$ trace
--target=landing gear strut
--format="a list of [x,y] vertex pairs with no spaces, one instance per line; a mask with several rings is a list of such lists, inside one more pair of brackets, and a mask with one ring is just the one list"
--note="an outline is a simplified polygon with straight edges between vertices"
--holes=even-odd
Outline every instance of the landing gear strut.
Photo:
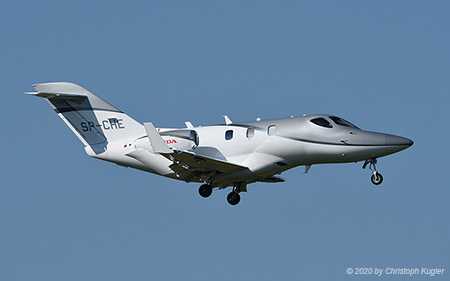
[[246,186],[248,185],[244,182],[238,182],[234,184],[233,191],[228,194],[227,199],[228,203],[232,205],[237,205],[240,201],[240,197],[239,193],[242,191],[247,191]]
[[363,168],[364,170],[369,163],[369,168],[372,172],[371,180],[374,185],[380,185],[383,181],[383,177],[376,169],[377,159],[375,158],[370,159],[366,160],[363,166]]

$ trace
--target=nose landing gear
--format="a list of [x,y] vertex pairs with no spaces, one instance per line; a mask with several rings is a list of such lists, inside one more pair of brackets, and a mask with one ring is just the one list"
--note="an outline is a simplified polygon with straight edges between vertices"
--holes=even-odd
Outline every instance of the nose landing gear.
[[383,176],[379,173],[376,170],[371,177],[371,180],[374,185],[379,185],[381,184],[383,180]]
[[363,166],[363,168],[364,170],[369,163],[369,168],[372,172],[371,181],[374,185],[380,185],[383,181],[383,177],[376,169],[377,159],[375,158],[370,159],[366,160]]

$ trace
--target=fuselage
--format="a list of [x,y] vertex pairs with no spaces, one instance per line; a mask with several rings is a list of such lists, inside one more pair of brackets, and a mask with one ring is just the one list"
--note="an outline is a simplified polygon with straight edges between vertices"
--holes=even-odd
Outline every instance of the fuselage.
[[313,164],[340,163],[364,161],[363,169],[368,165],[372,173],[371,180],[374,185],[382,184],[383,177],[376,169],[377,158],[397,152],[407,148],[414,143],[409,139],[387,134],[364,131],[344,119],[330,115],[316,115],[239,123],[234,123],[225,115],[225,125],[194,127],[190,122],[186,122],[186,128],[175,129],[165,128],[156,129],[152,122],[140,123],[80,85],[67,82],[56,82],[32,85],[38,91],[27,94],[44,98],[83,144],[86,152],[91,157],[138,169],[171,178],[188,182],[202,182],[198,193],[205,198],[211,196],[213,188],[233,187],[227,198],[228,204],[235,205],[240,201],[239,193],[247,191],[247,184],[255,182],[280,182],[285,181],[278,174],[295,167],[305,165],[305,174]]
[[[371,132],[362,130],[342,118],[328,115],[312,115],[306,116],[231,124],[177,129],[159,129],[160,134],[170,148],[193,152],[198,155],[227,162],[248,168],[247,170],[229,174],[215,174],[214,185],[220,187],[225,187],[237,182],[243,182],[270,181],[270,177],[297,166],[330,163],[342,163],[363,161],[369,159],[382,157],[406,149],[414,143],[410,140],[402,137],[381,133]],[[180,180],[198,182],[202,181],[194,178],[185,179],[171,169],[172,161],[156,153],[151,155],[152,159],[138,161],[126,155],[138,154],[133,150],[141,150],[152,151],[151,144],[147,136],[143,135],[125,142],[108,144],[107,157],[95,157]]]

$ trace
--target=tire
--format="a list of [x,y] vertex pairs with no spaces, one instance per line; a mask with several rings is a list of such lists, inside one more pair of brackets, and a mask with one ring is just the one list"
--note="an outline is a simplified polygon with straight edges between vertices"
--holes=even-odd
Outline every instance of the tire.
[[374,185],[380,185],[383,181],[383,177],[380,173],[376,172],[372,175],[371,180]]
[[199,187],[199,192],[200,196],[204,197],[205,198],[209,197],[212,193],[212,188],[211,186],[207,184],[204,184]]
[[240,197],[239,193],[232,191],[234,192],[230,192],[227,197],[227,200],[230,205],[237,205],[240,201]]

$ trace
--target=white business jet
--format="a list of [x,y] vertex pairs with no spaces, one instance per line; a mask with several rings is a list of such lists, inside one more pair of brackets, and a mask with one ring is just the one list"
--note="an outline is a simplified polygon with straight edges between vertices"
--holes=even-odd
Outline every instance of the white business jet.
[[410,147],[414,143],[409,139],[392,135],[361,130],[351,123],[339,117],[328,115],[315,115],[269,120],[260,120],[242,123],[234,123],[225,115],[225,125],[205,126],[195,127],[188,121],[184,129],[157,128],[150,122],[141,124],[118,109],[79,85],[65,82],[32,85],[38,92],[26,93],[44,98],[85,146],[86,153],[92,157],[182,181],[203,183],[198,190],[202,197],[209,197],[214,189],[223,189],[231,186],[232,190],[227,197],[228,204],[237,205],[240,200],[239,192],[246,192],[248,184],[258,182],[268,182],[272,183],[285,181],[279,175],[286,170],[299,166],[305,166],[305,174],[309,171],[311,165],[329,163],[343,163],[364,161],[363,168],[368,165],[372,172],[371,181],[376,185],[380,185],[384,178],[376,169],[377,158],[392,154]]

